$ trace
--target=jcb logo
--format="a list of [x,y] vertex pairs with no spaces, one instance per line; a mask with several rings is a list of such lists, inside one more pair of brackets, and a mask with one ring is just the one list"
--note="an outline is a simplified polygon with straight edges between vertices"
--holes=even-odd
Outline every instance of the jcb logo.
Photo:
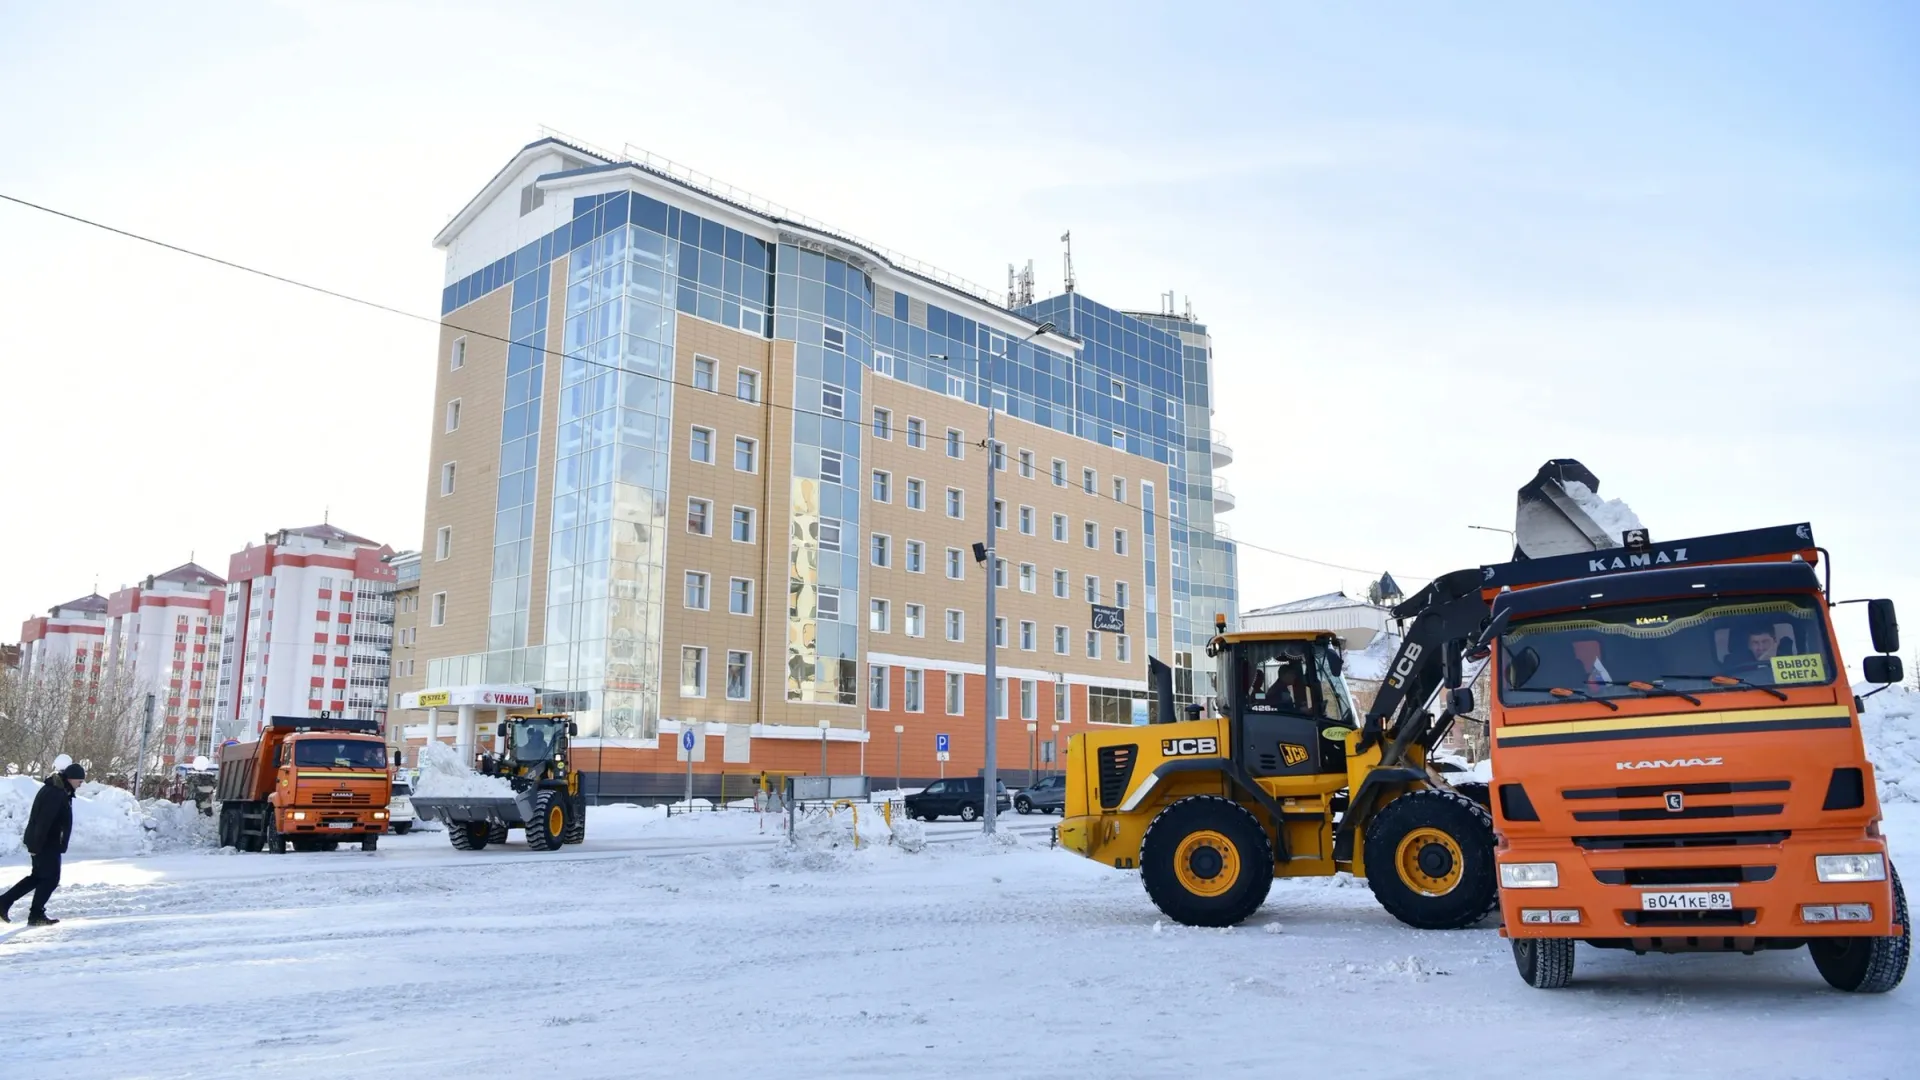
[[1402,653],[1396,660],[1387,682],[1395,688],[1399,688],[1416,668],[1418,661],[1424,650],[1423,646],[1416,642],[1408,642],[1404,647]]
[[1197,756],[1218,754],[1216,737],[1199,737],[1195,738],[1165,739],[1162,743],[1162,756]]
[[1307,748],[1299,744],[1285,743],[1280,743],[1279,748],[1284,766],[1291,767],[1297,765],[1306,760],[1308,756]]

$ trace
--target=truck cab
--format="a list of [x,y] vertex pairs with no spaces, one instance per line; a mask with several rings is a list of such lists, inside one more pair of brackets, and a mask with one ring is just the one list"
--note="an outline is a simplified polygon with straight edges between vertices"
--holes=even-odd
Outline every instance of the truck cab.
[[[1905,904],[1882,836],[1872,766],[1866,759],[1855,697],[1839,654],[1809,526],[1797,526],[1487,568],[1495,641],[1489,709],[1501,908],[1520,972],[1534,986],[1563,986],[1571,976],[1574,941],[1637,952],[1809,948],[1823,977],[1840,990],[1882,992],[1897,984],[1906,964]],[[1875,648],[1897,649],[1890,602],[1874,601]],[[1870,678],[1898,681],[1898,659],[1877,656],[1864,665]]]

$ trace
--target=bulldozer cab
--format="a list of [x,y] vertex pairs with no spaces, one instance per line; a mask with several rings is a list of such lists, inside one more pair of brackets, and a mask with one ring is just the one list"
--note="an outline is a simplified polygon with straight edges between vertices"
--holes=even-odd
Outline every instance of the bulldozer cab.
[[502,753],[483,756],[480,771],[487,774],[534,780],[563,777],[567,770],[567,753],[575,725],[566,714],[511,717],[500,726]]
[[1341,640],[1324,632],[1268,632],[1217,635],[1208,646],[1216,661],[1222,711],[1230,722],[1230,743],[1247,773],[1256,778],[1345,773],[1347,736],[1359,726],[1359,717],[1342,674]]

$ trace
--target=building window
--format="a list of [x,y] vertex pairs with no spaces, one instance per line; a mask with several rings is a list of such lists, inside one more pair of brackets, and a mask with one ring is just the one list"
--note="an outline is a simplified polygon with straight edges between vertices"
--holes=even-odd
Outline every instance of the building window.
[[1006,561],[1001,558],[995,557],[993,563],[994,575],[994,583],[996,588],[1005,588],[1007,584]]
[[1090,521],[1083,524],[1083,533],[1084,547],[1097,550],[1099,545],[1098,540],[1098,524]]
[[1096,493],[1096,486],[1097,482],[1096,471],[1090,467],[1083,470],[1083,489],[1086,494],[1092,495]]
[[948,517],[957,519],[964,518],[964,504],[963,493],[959,488],[946,488],[946,511]]
[[1034,534],[1034,512],[1031,506],[1021,506],[1018,511],[1019,531],[1024,535],[1030,536]]
[[447,462],[442,464],[440,472],[440,496],[445,496],[453,494],[455,490],[456,462]]
[[885,665],[869,664],[868,706],[870,710],[883,712],[889,710],[888,693],[888,669]]
[[706,651],[705,647],[683,646],[682,651],[680,697],[700,698],[705,696],[706,678]]
[[436,627],[445,625],[447,609],[447,593],[443,592],[433,593],[430,610],[430,625]]
[[687,571],[684,576],[684,604],[686,608],[696,610],[709,610],[709,575],[703,572]]
[[996,441],[992,444],[992,454],[993,468],[998,471],[1006,471],[1007,467],[1004,444]]
[[752,661],[751,653],[746,651],[729,650],[727,654],[726,696],[729,701],[745,701],[750,700]]
[[819,548],[823,551],[837,552],[841,550],[842,523],[839,519],[831,518],[822,518],[817,525],[817,536]]
[[1031,450],[1021,449],[1018,456],[1020,474],[1022,478],[1029,479],[1034,478],[1034,457]]
[[734,466],[737,471],[748,473],[757,472],[757,441],[744,437],[736,437],[734,441]]
[[1067,483],[1066,472],[1067,466],[1065,461],[1060,459],[1053,459],[1051,463],[1051,478],[1055,486],[1065,487]]
[[717,362],[712,358],[696,355],[692,360],[694,389],[709,392],[717,392]]
[[964,459],[964,447],[962,441],[962,433],[957,429],[948,428],[946,434],[946,452],[948,457],[958,459]]
[[1054,652],[1059,655],[1066,655],[1069,650],[1069,631],[1067,626],[1057,624],[1054,628]]
[[845,333],[842,329],[827,325],[823,330],[823,346],[829,349],[841,352],[845,352]]
[[1091,575],[1087,575],[1084,580],[1085,596],[1087,604],[1097,604],[1099,600],[1099,577]]
[[1116,635],[1116,656],[1117,660],[1123,663],[1129,661],[1129,637],[1126,635]]
[[1113,535],[1114,554],[1127,555],[1127,535],[1125,530],[1121,528],[1114,528]]
[[891,550],[890,537],[883,534],[871,534],[871,561],[874,566],[884,568],[891,567]]
[[904,710],[910,713],[919,713],[924,711],[924,697],[923,688],[924,672],[920,669],[904,669]]
[[946,548],[946,576],[952,580],[962,580],[964,576],[964,563],[960,549]]
[[1068,573],[1065,569],[1057,568],[1053,571],[1054,585],[1054,597],[1064,599],[1069,597]]
[[908,509],[917,510],[924,510],[924,482],[916,478],[908,478],[906,486],[905,503]]
[[753,592],[754,582],[749,578],[730,578],[729,612],[738,615],[753,615]]
[[710,429],[696,426],[691,428],[690,441],[690,459],[695,462],[710,464],[714,463],[714,432]]
[[891,482],[890,473],[882,470],[875,470],[872,474],[872,499],[876,502],[888,504],[891,500]]
[[963,380],[958,376],[947,374],[945,384],[945,392],[947,396],[959,400],[965,400],[965,385]]
[[451,345],[449,357],[449,370],[459,370],[464,367],[467,345],[466,337],[462,336],[454,339]]
[[1023,678],[1020,683],[1020,696],[1021,718],[1025,720],[1032,720],[1036,718],[1036,681]]
[[822,482],[841,484],[844,478],[844,459],[842,454],[836,451],[830,451],[822,450],[820,454],[820,464],[819,471]]
[[1054,700],[1054,716],[1057,723],[1070,723],[1069,705],[1070,699],[1070,688],[1066,682],[1056,682]]
[[964,678],[960,672],[945,672],[945,711],[947,715],[958,716],[964,714]]
[[1030,563],[1023,563],[1020,565],[1019,578],[1021,591],[1034,594],[1037,590],[1037,571],[1035,565]]
[[840,621],[841,594],[837,587],[821,587],[818,589],[816,606],[819,620],[836,622]]
[[995,528],[1003,530],[1006,528],[1006,501],[996,499],[993,503],[993,523]]
[[890,601],[883,599],[875,598],[870,601],[870,631],[874,633],[890,633]]
[[1115,606],[1122,609],[1129,607],[1129,588],[1127,582],[1115,581],[1114,588]]
[[1066,542],[1067,536],[1068,518],[1063,514],[1053,514],[1052,519],[1052,540],[1059,542]]
[[1024,651],[1035,651],[1037,647],[1037,626],[1035,622],[1023,620],[1020,624],[1020,648]]
[[924,606],[917,604],[908,604],[905,608],[905,632],[907,636],[919,638],[924,636]]
[[711,504],[709,500],[689,497],[686,529],[690,533],[703,536],[711,536]]
[[892,435],[891,414],[889,410],[876,408],[872,410],[873,422],[873,435],[876,439],[890,440]]
[[436,561],[443,561],[450,557],[452,542],[452,526],[442,526],[437,530],[435,547]]
[[830,384],[823,384],[821,390],[821,410],[823,415],[834,418],[844,418],[845,392],[842,387]]
[[905,554],[906,570],[911,573],[924,573],[924,544],[917,540],[909,540],[906,544]]
[[875,374],[891,378],[896,378],[896,369],[895,358],[890,354],[876,351],[873,355],[872,368]]
[[1114,501],[1124,504],[1126,501],[1126,482],[1124,478],[1114,477],[1112,481],[1113,497]]
[[946,620],[945,625],[946,640],[953,642],[960,642],[964,640],[964,613],[957,609],[947,609],[945,613]]
[[1111,446],[1115,449],[1125,450],[1125,433],[1120,429],[1116,428],[1111,430]]
[[1007,679],[999,676],[995,681],[993,697],[995,702],[994,712],[997,719],[1007,719]]
[[759,384],[760,376],[758,372],[750,369],[742,368],[737,371],[736,388],[736,397],[739,401],[751,404],[758,404],[760,399],[759,394]]
[[461,399],[453,399],[447,403],[445,411],[445,431],[450,433],[455,431],[459,428],[461,408]]
[[907,419],[906,430],[906,442],[909,447],[918,449],[924,447],[924,422],[919,418],[911,417]]
[[754,543],[756,536],[755,511],[751,508],[736,506],[732,508],[732,538],[735,542],[746,543]]
[[994,643],[997,648],[1007,648],[1007,620],[1003,617],[996,617],[994,624]]
[[1088,630],[1086,634],[1086,655],[1088,659],[1100,659],[1100,636],[1098,631]]

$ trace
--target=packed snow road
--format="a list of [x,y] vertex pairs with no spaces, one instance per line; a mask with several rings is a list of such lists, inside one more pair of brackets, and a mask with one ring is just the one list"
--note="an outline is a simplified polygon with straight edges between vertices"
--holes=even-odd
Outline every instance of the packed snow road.
[[[1829,991],[1804,954],[1648,957],[1581,949],[1575,987],[1551,993],[1525,987],[1496,931],[1414,932],[1381,912],[1361,882],[1278,882],[1264,910],[1242,928],[1204,932],[1162,923],[1133,876],[1046,848],[1047,818],[1006,818],[1015,840],[988,846],[961,824],[926,825],[927,849],[793,847],[752,813],[643,818],[596,810],[587,845],[556,854],[529,852],[519,840],[472,855],[453,851],[438,832],[386,839],[378,853],[183,854],[73,862],[54,907],[69,921],[0,944],[0,1077],[612,1077],[762,1075],[796,1077],[1261,1075],[1542,1077],[1908,1077],[1920,1048],[1911,986],[1877,998]],[[1920,867],[1920,805],[1889,806],[1887,826],[1907,864]],[[0,878],[20,873],[17,857],[0,863]],[[885,832],[863,816],[862,838]]]

